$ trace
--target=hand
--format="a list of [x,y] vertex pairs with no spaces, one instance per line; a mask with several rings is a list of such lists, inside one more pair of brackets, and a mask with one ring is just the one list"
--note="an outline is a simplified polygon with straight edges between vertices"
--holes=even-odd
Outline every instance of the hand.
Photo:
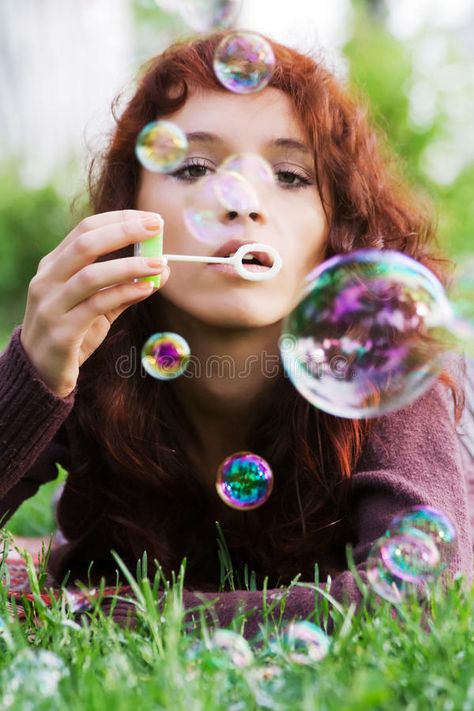
[[156,235],[161,225],[155,214],[136,210],[110,211],[88,217],[75,227],[55,249],[40,260],[37,272],[29,284],[26,309],[20,337],[23,348],[44,382],[58,397],[65,397],[75,388],[80,367],[104,340],[113,322],[128,307],[152,294],[150,282],[133,282],[134,278],[161,274],[160,288],[166,283],[170,272],[168,266],[154,267],[149,266],[150,259],[136,256],[93,263],[98,257]]

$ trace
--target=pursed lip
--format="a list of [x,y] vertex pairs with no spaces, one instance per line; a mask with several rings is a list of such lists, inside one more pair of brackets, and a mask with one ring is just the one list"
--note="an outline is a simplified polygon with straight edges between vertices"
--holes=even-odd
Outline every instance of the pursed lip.
[[[255,241],[243,241],[234,239],[228,241],[219,247],[212,256],[215,257],[226,257],[231,253],[235,253],[238,249],[244,245],[250,245],[255,243]],[[273,262],[270,256],[267,252],[251,251],[250,254],[254,255],[260,261],[263,266],[271,267]]]

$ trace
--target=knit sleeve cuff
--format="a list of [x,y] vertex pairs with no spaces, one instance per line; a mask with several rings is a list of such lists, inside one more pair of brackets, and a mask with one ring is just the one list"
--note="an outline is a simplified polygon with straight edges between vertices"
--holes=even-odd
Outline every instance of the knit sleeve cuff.
[[65,398],[58,397],[43,381],[24,349],[20,338],[22,325],[18,325],[14,330],[6,350],[0,356],[0,449],[2,453],[0,464],[0,487],[5,492],[18,481],[52,439],[73,408],[77,387]]

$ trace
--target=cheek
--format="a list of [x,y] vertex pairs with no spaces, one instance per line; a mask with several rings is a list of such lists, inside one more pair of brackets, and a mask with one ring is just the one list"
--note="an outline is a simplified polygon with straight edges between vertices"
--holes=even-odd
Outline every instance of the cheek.
[[293,257],[293,262],[298,264],[298,268],[300,272],[306,273],[323,260],[326,250],[329,232],[329,228],[324,213],[316,210],[301,211],[300,215],[305,217],[300,222],[298,231],[299,239],[295,240],[293,244],[298,244],[298,249],[293,249],[297,254]]

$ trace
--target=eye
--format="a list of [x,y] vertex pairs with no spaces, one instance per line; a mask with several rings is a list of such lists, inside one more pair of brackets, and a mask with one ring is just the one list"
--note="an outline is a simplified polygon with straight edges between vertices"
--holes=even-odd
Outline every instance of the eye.
[[195,159],[192,159],[183,165],[177,170],[170,174],[180,180],[187,182],[192,182],[208,175],[208,171],[213,172],[214,169],[210,166],[199,160]]
[[307,186],[312,184],[308,177],[297,172],[292,170],[278,170],[274,170],[277,177],[277,182],[282,185],[286,189],[294,189]]

